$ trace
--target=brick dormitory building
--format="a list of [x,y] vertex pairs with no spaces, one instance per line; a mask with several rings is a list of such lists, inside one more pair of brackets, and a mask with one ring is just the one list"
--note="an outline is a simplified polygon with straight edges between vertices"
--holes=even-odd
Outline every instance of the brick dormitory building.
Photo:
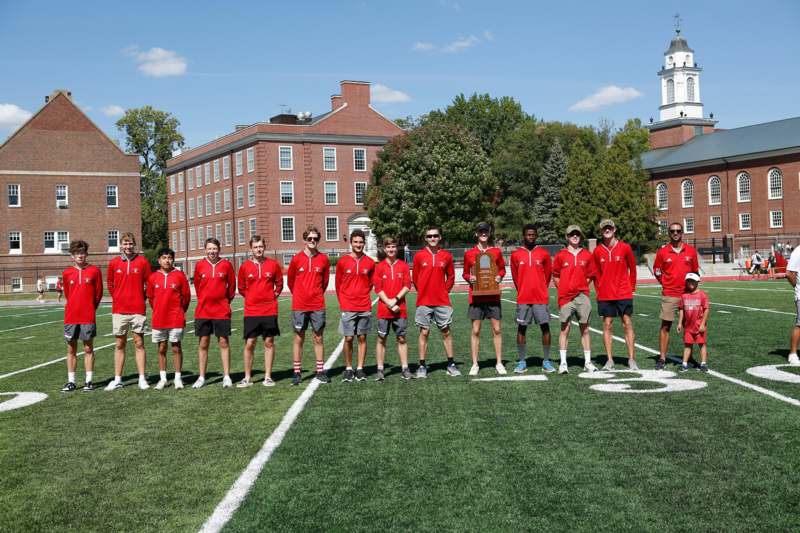
[[726,130],[717,129],[713,114],[704,115],[700,95],[700,69],[692,49],[678,31],[664,55],[664,63],[660,71],[662,97],[659,120],[649,124],[651,150],[643,155],[642,161],[654,188],[658,223],[663,234],[671,221],[683,223],[686,240],[696,243],[707,259],[715,252],[722,258],[723,243],[731,260],[746,258],[757,249],[763,253],[785,244],[796,246],[800,241],[800,117],[781,120]]
[[54,287],[59,273],[72,262],[66,251],[70,240],[83,239],[90,244],[90,261],[104,267],[111,258],[119,253],[119,236],[126,231],[133,232],[141,244],[140,167],[138,156],[126,154],[75,105],[69,91],[57,90],[45,98],[45,105],[0,146],[0,188],[4,195],[0,220],[0,232],[5,238],[0,254],[0,292],[34,291],[37,275],[45,275],[49,288]]
[[176,252],[176,262],[188,272],[193,272],[196,261],[204,258],[203,241],[212,235],[222,243],[221,254],[239,263],[249,256],[249,238],[256,233],[265,237],[267,252],[285,265],[302,246],[302,232],[307,225],[314,224],[321,229],[321,249],[335,252],[347,248],[346,236],[358,227],[368,233],[368,249],[375,249],[375,239],[370,233],[364,200],[371,169],[379,150],[393,137],[403,133],[402,129],[370,106],[370,83],[354,81],[342,81],[340,94],[331,96],[331,110],[315,117],[308,113],[276,115],[266,122],[236,127],[234,132],[195,148],[187,150],[167,161],[169,241]]

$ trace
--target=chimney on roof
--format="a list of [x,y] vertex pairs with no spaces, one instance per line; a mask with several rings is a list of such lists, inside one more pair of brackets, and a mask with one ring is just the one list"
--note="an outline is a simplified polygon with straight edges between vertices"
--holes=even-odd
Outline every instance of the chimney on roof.
[[331,96],[331,111],[334,111],[343,105],[344,102],[341,94],[335,94]]
[[71,96],[72,96],[70,91],[63,89],[55,89],[49,96],[45,96],[45,103],[49,103],[49,101],[53,99],[59,94],[64,94],[67,98],[71,100]]
[[342,99],[350,106],[369,106],[370,102],[370,82],[344,80],[340,83]]

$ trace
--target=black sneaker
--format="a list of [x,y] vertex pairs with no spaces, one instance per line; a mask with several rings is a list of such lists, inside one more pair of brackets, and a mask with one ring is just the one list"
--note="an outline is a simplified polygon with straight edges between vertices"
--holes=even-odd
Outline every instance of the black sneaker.
[[356,381],[365,381],[367,378],[366,374],[362,368],[358,368],[355,373],[355,377]]
[[663,370],[665,367],[665,360],[659,359],[656,361],[655,368],[657,370]]
[[59,390],[62,392],[70,392],[75,391],[76,387],[76,385],[72,382],[68,382]]
[[382,371],[380,368],[376,373],[374,379],[379,382],[383,382],[385,378],[383,369]]
[[301,378],[301,373],[297,372],[296,371],[293,375],[291,384],[297,386],[295,385],[300,385],[302,377]]
[[90,392],[94,390],[94,389],[93,385],[91,381],[87,381],[82,389],[83,392]]
[[321,383],[326,384],[330,383],[331,380],[329,376],[324,372],[320,372],[316,373],[315,378],[317,380]]
[[708,372],[709,369],[708,368],[707,364],[703,363],[702,362],[699,368],[699,371],[704,372]]
[[346,369],[343,374],[342,379],[343,382],[352,382],[354,379],[354,373],[352,369]]
[[412,373],[408,367],[407,367],[402,370],[402,378],[405,380],[410,380],[414,377]]

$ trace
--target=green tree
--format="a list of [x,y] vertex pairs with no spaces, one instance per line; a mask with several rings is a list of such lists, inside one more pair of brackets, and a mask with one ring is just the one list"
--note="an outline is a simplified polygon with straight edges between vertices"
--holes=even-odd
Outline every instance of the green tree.
[[566,181],[561,191],[561,207],[557,221],[557,227],[564,228],[571,224],[576,224],[580,225],[585,235],[591,237],[596,235],[597,226],[600,220],[609,214],[605,207],[606,202],[612,191],[607,188],[608,184],[600,171],[598,163],[603,159],[603,152],[593,153],[583,141],[579,141],[573,147],[567,161]]
[[130,109],[116,123],[117,128],[125,134],[125,146],[127,151],[139,155],[141,163],[141,178],[140,182],[143,248],[148,249],[156,248],[166,242],[167,226],[166,178],[164,172],[168,160],[175,150],[184,146],[184,138],[178,130],[180,122],[169,113],[155,109],[150,106],[145,106],[140,108]]
[[461,126],[444,123],[429,123],[389,142],[380,153],[373,169],[371,186],[367,190],[367,205],[373,231],[379,236],[393,234],[410,243],[419,243],[427,225],[440,225],[448,242],[466,241],[473,238],[475,223],[488,219],[496,201],[497,183],[490,171],[490,164],[477,139]]
[[561,192],[566,179],[567,161],[557,137],[551,147],[549,156],[544,166],[539,188],[531,212],[531,217],[538,226],[539,239],[543,242],[558,243],[562,236],[562,229],[556,225],[561,205]]

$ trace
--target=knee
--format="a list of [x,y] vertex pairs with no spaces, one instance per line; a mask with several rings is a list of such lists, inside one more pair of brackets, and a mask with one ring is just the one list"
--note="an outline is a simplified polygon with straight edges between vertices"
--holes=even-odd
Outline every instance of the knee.
[[[405,345],[407,344],[406,337],[404,336],[398,336],[397,339],[397,344],[400,345]],[[385,340],[384,338],[384,342],[385,344]]]
[[266,349],[274,349],[274,338],[272,337],[267,337],[264,342],[264,345]]
[[429,336],[430,330],[426,328],[421,328],[420,331],[419,338],[422,339],[427,340],[428,336]]
[[[321,334],[314,333],[313,338],[314,344],[317,345],[321,346],[323,343],[323,338]],[[352,338],[351,336],[351,340],[352,342]]]
[[229,343],[228,339],[224,337],[220,337],[218,342],[221,349],[226,349],[229,347]]
[[451,331],[449,327],[445,327],[447,328],[442,329],[442,334],[445,338],[449,338],[451,335]]

